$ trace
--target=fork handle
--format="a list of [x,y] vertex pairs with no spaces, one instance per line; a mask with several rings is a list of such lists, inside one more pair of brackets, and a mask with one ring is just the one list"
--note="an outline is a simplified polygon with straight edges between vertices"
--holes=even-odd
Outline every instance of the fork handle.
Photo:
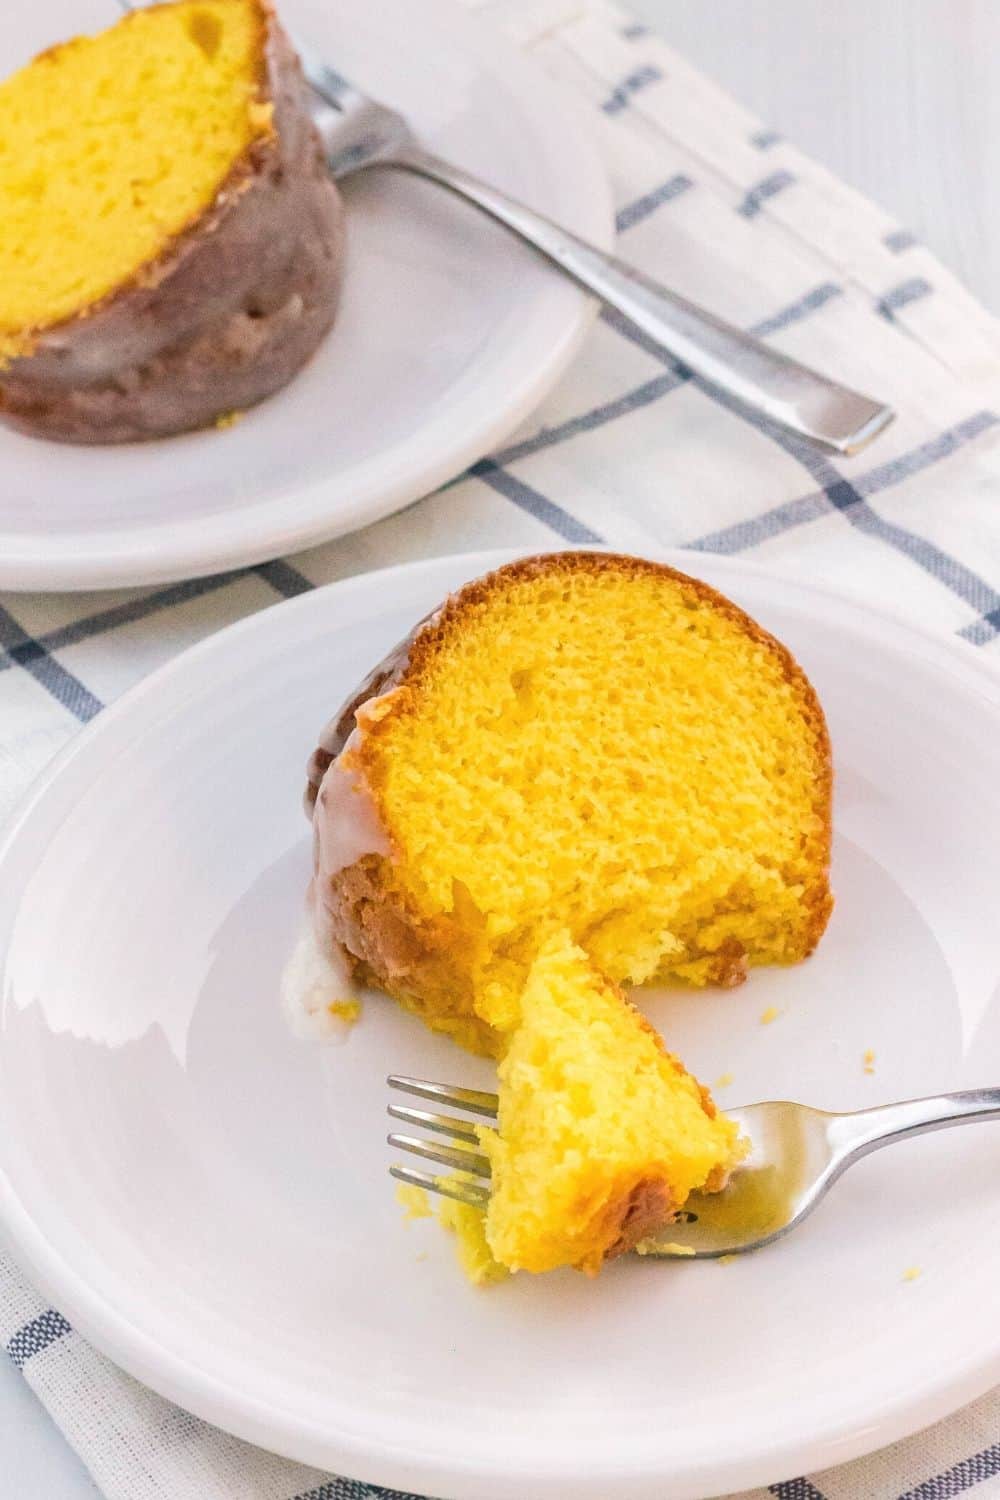
[[894,418],[892,409],[845,387],[792,360],[661,285],[618,258],[600,250],[536,212],[457,167],[417,147],[405,147],[380,164],[398,167],[434,181],[478,206],[546,256],[576,282],[618,312],[697,376],[743,405],[822,448],[842,454],[855,454],[875,438]]
[[843,1153],[845,1164],[882,1147],[903,1139],[956,1125],[1000,1119],[1000,1088],[963,1091],[886,1105],[832,1117],[828,1129],[828,1139]]

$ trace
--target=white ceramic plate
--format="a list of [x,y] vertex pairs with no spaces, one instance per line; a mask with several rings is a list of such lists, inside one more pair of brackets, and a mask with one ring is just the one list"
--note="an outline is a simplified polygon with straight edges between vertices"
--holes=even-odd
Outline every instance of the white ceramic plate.
[[[346,1044],[324,1050],[291,1039],[278,1012],[278,976],[300,917],[311,845],[300,807],[304,763],[318,728],[365,668],[450,589],[498,560],[489,554],[440,560],[353,579],[257,615],[185,654],[104,714],[41,781],[0,855],[3,1024],[0,1036],[0,1215],[17,1255],[78,1328],[137,1376],[215,1423],[304,1461],[406,1490],[470,1500],[704,1497],[844,1460],[930,1422],[1000,1378],[996,1248],[1000,1234],[1000,1130],[969,1127],[901,1145],[854,1168],[801,1231],[766,1251],[729,1265],[621,1262],[592,1282],[572,1272],[477,1291],[465,1283],[436,1224],[404,1225],[386,1171],[384,1075],[393,1070],[484,1085],[491,1071],[376,997]],[[835,596],[728,561],[683,554],[672,559],[723,587],[791,645],[813,677],[829,712],[838,769],[836,915],[815,959],[796,969],[756,973],[740,991],[648,998],[648,1010],[689,1064],[708,1082],[731,1071],[730,1102],[788,1095],[834,1109],[1000,1081],[1000,786],[996,774],[1000,697],[997,679],[969,648],[932,638]]]
[[[149,444],[89,449],[42,442],[0,427],[0,588],[62,590],[146,584],[240,567],[327,540],[384,516],[447,481],[496,444],[522,420],[563,372],[592,316],[593,304],[506,232],[435,186],[386,171],[344,185],[349,214],[348,270],[338,324],[315,358],[287,389],[247,414],[237,426]],[[281,0],[282,16],[344,72],[411,115],[428,144],[606,248],[614,238],[610,189],[585,119],[535,65],[454,0]],[[107,24],[117,15],[115,0],[40,0],[0,7],[0,73],[61,37]]]

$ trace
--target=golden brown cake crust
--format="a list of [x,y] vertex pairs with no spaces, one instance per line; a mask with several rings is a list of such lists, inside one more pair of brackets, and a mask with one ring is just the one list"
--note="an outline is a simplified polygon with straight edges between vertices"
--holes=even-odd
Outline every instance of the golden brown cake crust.
[[640,1242],[656,1233],[670,1221],[673,1213],[673,1202],[668,1184],[659,1179],[649,1179],[640,1182],[624,1197],[609,1205],[608,1220],[617,1225],[618,1235],[604,1255],[604,1260],[612,1260],[633,1250]]
[[[326,891],[315,893],[314,919],[326,943],[338,944],[356,983],[387,989],[396,1000],[423,1017],[432,1028],[454,1035],[469,1049],[491,1057],[501,1055],[502,1040],[475,1015],[468,973],[453,959],[459,935],[447,915],[431,921],[404,907],[397,893],[387,889],[382,874],[382,860],[370,855],[333,876]],[[426,994],[438,995],[448,993],[454,1009],[449,1016],[425,1015],[421,998]]]
[[[566,573],[615,571],[623,576],[657,576],[678,583],[731,620],[749,637],[769,650],[779,662],[783,676],[793,685],[817,747],[816,769],[823,820],[824,867],[803,899],[808,911],[805,957],[814,950],[828,922],[833,903],[827,879],[832,831],[832,753],[824,714],[811,684],[789,650],[731,601],[707,584],[665,564],[626,555],[585,551],[542,554],[515,561],[465,586],[416,627],[372,672],[328,724],[309,764],[306,803],[309,814],[325,770],[344,749],[357,724],[358,711],[374,697],[403,689],[407,699],[399,704],[399,712],[412,711],[419,701],[421,678],[431,662],[463,628],[466,616],[513,580]],[[381,883],[381,859],[366,860],[363,908],[352,911],[358,897],[347,871],[336,877],[329,907],[337,914],[337,939],[363,959],[369,974],[381,982],[389,978],[389,960],[398,958],[397,933],[413,924],[414,916],[401,908],[398,896]],[[425,925],[418,931],[419,957],[405,974],[395,961],[390,989],[398,996],[404,989],[419,997],[421,971],[429,965],[436,974],[448,961],[449,933],[444,922],[432,930]],[[737,943],[721,949],[709,976],[712,982],[729,987],[740,984],[747,975],[746,956]],[[364,772],[364,735],[360,747],[351,751],[352,764]],[[383,935],[393,934],[391,944],[382,952]],[[352,948],[352,942],[363,940],[363,948]],[[467,1002],[456,1000],[462,1012]]]
[[6,420],[32,434],[69,443],[110,443],[150,439],[209,425],[222,415],[250,407],[285,385],[312,355],[334,321],[342,274],[344,230],[342,201],[325,168],[318,139],[308,113],[300,64],[268,0],[257,0],[263,34],[261,104],[274,104],[273,133],[258,139],[232,171],[211,206],[130,282],[84,312],[37,334],[32,352],[14,360],[0,375],[0,411]]

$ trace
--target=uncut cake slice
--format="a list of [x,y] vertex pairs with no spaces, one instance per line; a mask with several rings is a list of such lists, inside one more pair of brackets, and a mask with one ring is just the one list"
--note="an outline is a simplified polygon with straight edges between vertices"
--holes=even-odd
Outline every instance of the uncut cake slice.
[[96,444],[155,437],[205,425],[257,402],[286,384],[312,354],[333,321],[341,279],[342,205],[322,160],[297,59],[267,0],[180,0],[133,11],[107,31],[50,48],[0,86],[0,412],[33,435]]

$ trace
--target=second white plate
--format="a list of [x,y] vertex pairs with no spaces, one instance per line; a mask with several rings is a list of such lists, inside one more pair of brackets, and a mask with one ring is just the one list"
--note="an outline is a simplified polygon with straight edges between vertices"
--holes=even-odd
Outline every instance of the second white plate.
[[[375,996],[345,1046],[321,1050],[291,1039],[278,1008],[278,977],[298,924],[310,867],[310,835],[300,809],[303,767],[319,727],[365,669],[450,590],[498,559],[461,556],[355,578],[252,617],[177,659],[100,717],[42,780],[0,854],[0,1218],[17,1256],[78,1328],[139,1378],[222,1427],[325,1469],[452,1500],[607,1500],[691,1500],[835,1464],[927,1424],[1000,1379],[1000,1321],[995,1248],[1000,1236],[1000,1130],[986,1125],[914,1140],[860,1163],[789,1239],[732,1265],[617,1262],[594,1283],[572,1272],[476,1290],[464,1282],[437,1224],[404,1225],[387,1174],[385,1075],[394,1070],[488,1087],[491,1070]],[[814,679],[829,715],[837,766],[836,914],[815,958],[795,969],[756,971],[742,989],[643,999],[672,1046],[707,1083],[731,1072],[720,1102],[789,1096],[836,1109],[1000,1081],[1000,787],[996,774],[1000,695],[995,674],[962,643],[936,640],[840,598],[726,560],[686,555],[668,559],[722,587],[789,643]]]
[[[0,589],[73,590],[147,584],[232,569],[310,546],[374,521],[446,482],[502,439],[528,414],[564,370],[592,316],[592,304],[569,283],[482,214],[435,187],[397,173],[368,174],[344,186],[349,216],[348,266],[339,321],[315,358],[287,389],[250,412],[233,428],[121,448],[66,447],[26,437],[0,425]],[[610,188],[582,109],[555,88],[538,66],[453,0],[281,0],[285,21],[349,76],[409,114],[428,144],[605,248],[614,239]],[[40,0],[0,12],[0,56],[9,68],[56,40],[110,23],[117,13],[113,0]]]

